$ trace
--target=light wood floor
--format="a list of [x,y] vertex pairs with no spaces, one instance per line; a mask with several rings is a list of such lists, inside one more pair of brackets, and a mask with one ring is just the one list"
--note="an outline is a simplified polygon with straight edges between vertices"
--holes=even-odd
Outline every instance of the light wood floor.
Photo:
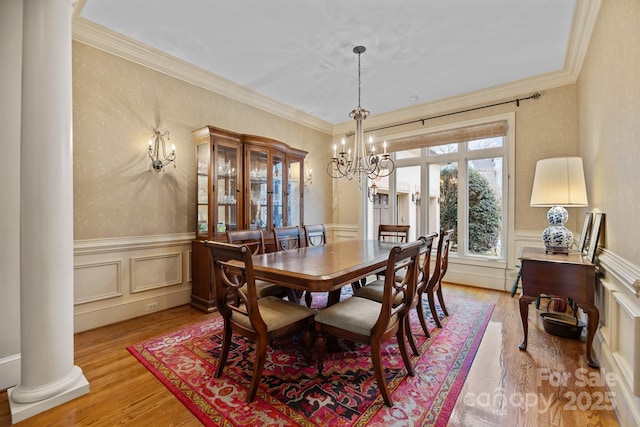
[[[555,337],[544,332],[535,307],[531,305],[528,352],[521,352],[517,347],[523,338],[517,300],[506,293],[446,284],[445,293],[454,293],[496,303],[495,309],[479,350],[450,420],[449,426],[577,426],[619,426],[614,410],[599,410],[609,405],[604,386],[592,387],[581,383],[598,384],[594,376],[597,370],[588,369],[584,355],[584,342]],[[21,422],[16,426],[107,426],[122,425],[145,426],[198,426],[202,424],[124,348],[136,342],[204,320],[211,316],[197,311],[187,305],[75,335],[75,364],[81,368],[91,387],[89,394]],[[10,410],[5,390],[0,395],[0,426],[11,425]],[[570,375],[562,385],[557,379],[566,374]]]

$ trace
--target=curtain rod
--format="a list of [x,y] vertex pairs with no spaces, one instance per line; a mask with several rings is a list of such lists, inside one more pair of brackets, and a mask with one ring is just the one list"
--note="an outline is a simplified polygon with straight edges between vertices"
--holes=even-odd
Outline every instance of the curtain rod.
[[[520,106],[520,101],[523,101],[532,99],[536,100],[540,98],[542,94],[536,92],[529,97],[523,98],[517,98],[513,100],[477,107],[439,115],[415,120],[397,124],[371,129],[365,130],[364,133],[367,133],[391,128],[421,122],[424,127],[425,121],[444,117],[459,114],[492,107],[513,103],[518,107]],[[354,135],[354,132],[350,132],[345,135],[347,137]]]

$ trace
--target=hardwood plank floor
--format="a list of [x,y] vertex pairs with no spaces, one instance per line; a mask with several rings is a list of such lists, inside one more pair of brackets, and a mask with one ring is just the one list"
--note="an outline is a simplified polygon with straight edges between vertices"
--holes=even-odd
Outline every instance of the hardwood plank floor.
[[[529,344],[527,353],[516,348],[523,339],[517,297],[512,299],[508,293],[454,285],[445,283],[445,296],[455,293],[465,297],[496,303],[491,321],[449,422],[451,427],[464,426],[619,426],[614,410],[599,410],[597,406],[606,407],[610,402],[599,399],[606,397],[607,389],[603,386],[581,385],[598,383],[593,376],[598,372],[587,367],[584,355],[584,342],[559,338],[545,333],[533,304],[530,310]],[[89,394],[16,424],[21,427],[36,426],[105,426],[124,425],[147,426],[200,426],[198,420],[125,349],[128,345],[212,317],[187,306],[182,306],[75,335],[75,364],[82,368],[91,388]],[[11,422],[7,393],[3,390],[0,394],[0,426],[10,426]],[[556,380],[566,374],[570,375],[563,384]]]

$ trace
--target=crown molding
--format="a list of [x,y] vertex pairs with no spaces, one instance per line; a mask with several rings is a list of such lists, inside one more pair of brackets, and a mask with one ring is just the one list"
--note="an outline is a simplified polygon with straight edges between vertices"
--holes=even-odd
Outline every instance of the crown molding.
[[256,92],[153,48],[143,44],[82,18],[78,17],[73,22],[73,39],[77,41],[171,76],[267,112],[328,134],[332,133],[333,125],[330,123],[261,95]]
[[601,0],[577,0],[575,13],[566,55],[564,69],[568,71],[577,80],[581,70],[587,52],[591,37],[597,18],[601,4]]

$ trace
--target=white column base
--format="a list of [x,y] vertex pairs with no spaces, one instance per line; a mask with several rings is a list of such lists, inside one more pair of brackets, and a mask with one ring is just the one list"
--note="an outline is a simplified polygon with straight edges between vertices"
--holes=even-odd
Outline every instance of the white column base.
[[[54,396],[47,399],[31,403],[16,403],[11,397],[13,390],[17,387],[8,388],[8,398],[11,412],[12,424],[15,424],[19,422],[57,406],[77,398],[85,394],[89,393],[89,383],[82,373],[80,377],[73,386]],[[77,366],[73,369],[79,369]]]

